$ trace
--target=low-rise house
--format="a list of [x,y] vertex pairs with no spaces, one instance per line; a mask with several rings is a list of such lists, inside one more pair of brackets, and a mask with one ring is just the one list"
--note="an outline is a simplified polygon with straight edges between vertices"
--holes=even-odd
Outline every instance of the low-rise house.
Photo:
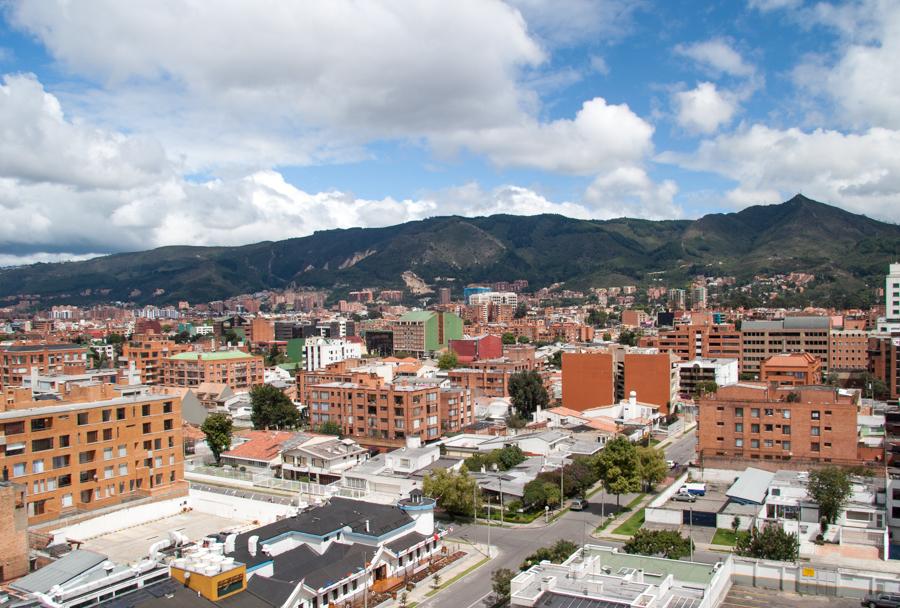
[[302,434],[284,431],[245,431],[236,435],[230,449],[222,453],[221,458],[222,464],[238,468],[243,467],[253,470],[272,473],[282,466],[282,453],[286,448],[288,444],[299,439]]
[[360,463],[368,459],[368,451],[350,438],[340,439],[335,437],[322,440],[320,435],[283,451],[282,455],[282,476],[286,479],[307,481],[313,479],[318,483],[329,483],[341,478],[344,473]]

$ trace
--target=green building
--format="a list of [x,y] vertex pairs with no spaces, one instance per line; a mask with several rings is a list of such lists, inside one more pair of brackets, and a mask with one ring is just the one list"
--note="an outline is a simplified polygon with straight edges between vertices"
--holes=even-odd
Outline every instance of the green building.
[[406,352],[416,356],[429,356],[448,347],[449,340],[462,338],[463,332],[463,321],[457,314],[439,311],[415,311],[406,314],[393,324],[393,346],[395,352]]

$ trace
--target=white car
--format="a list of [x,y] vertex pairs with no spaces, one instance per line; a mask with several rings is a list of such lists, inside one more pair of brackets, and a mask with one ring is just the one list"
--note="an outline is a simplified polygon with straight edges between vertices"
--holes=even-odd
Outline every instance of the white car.
[[677,465],[677,463],[673,460],[667,460],[666,463],[669,469],[672,469],[676,467]]

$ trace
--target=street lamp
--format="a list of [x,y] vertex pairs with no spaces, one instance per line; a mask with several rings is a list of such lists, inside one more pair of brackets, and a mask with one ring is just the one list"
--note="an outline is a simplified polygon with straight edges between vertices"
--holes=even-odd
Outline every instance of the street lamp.
[[549,523],[549,506],[547,505],[545,505],[545,523]]

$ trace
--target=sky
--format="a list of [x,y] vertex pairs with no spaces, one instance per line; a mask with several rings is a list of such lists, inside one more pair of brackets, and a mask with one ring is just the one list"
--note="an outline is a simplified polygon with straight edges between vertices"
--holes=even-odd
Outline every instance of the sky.
[[556,213],[578,218],[684,219],[784,201],[797,193],[887,222],[900,219],[900,1],[862,0],[837,3],[802,0],[453,0],[277,0],[77,0],[0,0],[0,265],[63,260],[170,245],[233,245],[295,237],[330,228],[389,225],[433,216]]

